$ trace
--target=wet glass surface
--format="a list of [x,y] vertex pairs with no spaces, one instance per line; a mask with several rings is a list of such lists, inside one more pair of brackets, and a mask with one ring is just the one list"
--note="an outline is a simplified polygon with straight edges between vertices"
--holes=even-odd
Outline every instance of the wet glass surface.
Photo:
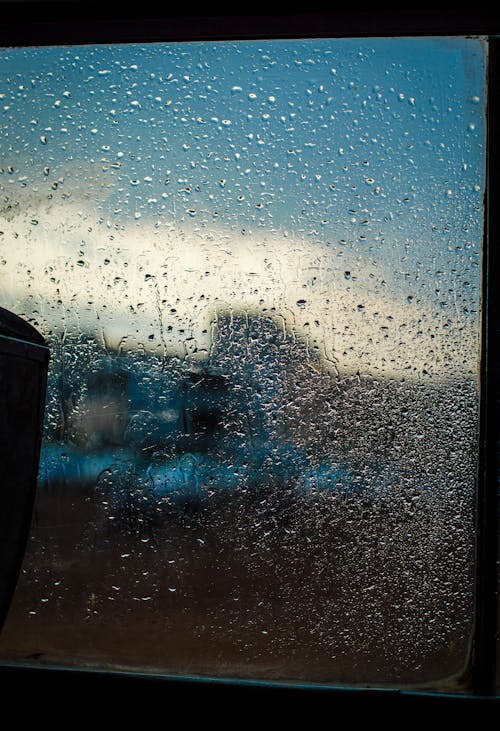
[[49,342],[52,354],[38,492],[30,542],[15,600],[0,642],[1,661],[269,680],[466,689],[474,596],[474,514],[477,477],[481,275],[484,179],[486,43],[456,38],[164,44],[2,50],[0,57],[0,290],[1,304],[32,322]]

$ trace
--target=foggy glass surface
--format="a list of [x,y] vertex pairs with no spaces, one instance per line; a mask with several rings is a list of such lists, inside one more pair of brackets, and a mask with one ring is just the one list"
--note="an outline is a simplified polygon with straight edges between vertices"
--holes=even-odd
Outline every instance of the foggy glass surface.
[[11,49],[0,52],[0,302],[32,323],[48,339],[52,354],[38,491],[31,538],[15,600],[0,641],[1,661],[280,681],[466,689],[474,600],[474,516],[477,474],[481,279],[485,150],[486,43],[478,38],[195,43]]

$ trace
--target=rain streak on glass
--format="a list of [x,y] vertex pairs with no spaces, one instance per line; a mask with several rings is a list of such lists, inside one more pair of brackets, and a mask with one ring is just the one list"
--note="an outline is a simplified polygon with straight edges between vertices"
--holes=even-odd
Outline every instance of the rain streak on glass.
[[38,491],[30,542],[15,600],[0,642],[2,661],[254,679],[466,689],[474,594],[474,516],[478,441],[480,286],[484,176],[486,43],[456,38],[166,44],[9,49],[0,52],[0,303],[33,323],[48,340],[52,355]]

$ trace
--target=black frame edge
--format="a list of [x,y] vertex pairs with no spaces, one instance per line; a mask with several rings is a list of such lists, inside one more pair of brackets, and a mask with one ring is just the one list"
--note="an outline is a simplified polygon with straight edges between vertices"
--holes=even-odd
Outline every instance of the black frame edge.
[[1,19],[0,28],[0,46],[79,44],[133,43],[191,41],[291,39],[300,38],[379,36],[403,35],[407,36],[446,35],[486,36],[491,33],[491,11],[476,5],[473,10],[457,9],[397,10],[371,6],[361,7],[354,11],[311,6],[305,11],[296,8],[290,13],[285,13],[282,6],[251,6],[251,12],[242,12],[234,3],[220,6],[210,6],[205,13],[174,8],[171,4],[163,11],[149,2],[128,5],[84,3],[80,0],[52,2],[4,2],[0,2]]
[[498,591],[498,488],[499,466],[498,452],[499,446],[499,403],[500,361],[498,344],[500,333],[499,287],[500,261],[497,240],[499,226],[498,187],[496,173],[498,158],[498,147],[495,142],[495,126],[498,122],[500,103],[498,95],[498,87],[500,56],[500,39],[490,37],[488,57],[487,134],[487,157],[483,262],[483,303],[480,423],[480,438],[477,521],[476,608],[474,641],[472,659],[472,685],[474,694],[495,695],[497,680],[496,676]]
[[262,721],[270,711],[278,711],[281,723],[286,719],[297,720],[302,712],[315,726],[321,715],[347,711],[350,718],[373,713],[400,713],[404,714],[421,712],[434,714],[438,710],[462,713],[471,709],[476,720],[482,709],[493,710],[500,706],[500,698],[495,697],[412,691],[400,689],[369,687],[326,687],[244,681],[230,679],[177,677],[88,669],[18,666],[0,666],[0,681],[4,696],[17,704],[16,689],[29,689],[30,703],[38,719],[51,710],[47,699],[56,694],[66,702],[78,705],[78,714],[88,712],[93,718],[98,709],[100,721],[109,717],[114,723],[123,718],[130,721],[130,712],[139,711],[142,720],[153,717],[158,712],[168,712],[170,718],[178,711],[191,722],[207,718],[214,713],[217,720],[232,719],[232,727],[238,712],[228,710],[236,708],[244,711],[245,718],[255,715]]

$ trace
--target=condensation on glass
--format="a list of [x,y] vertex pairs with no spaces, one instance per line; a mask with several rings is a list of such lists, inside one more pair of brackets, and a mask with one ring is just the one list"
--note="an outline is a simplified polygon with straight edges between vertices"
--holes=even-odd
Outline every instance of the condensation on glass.
[[478,441],[480,286],[484,178],[486,41],[424,38],[168,44],[11,49],[0,52],[0,303],[33,323],[50,343],[52,355],[38,492],[30,542],[13,607],[0,642],[3,662],[137,670],[172,674],[337,684],[367,684],[466,690],[474,603],[474,526]]

